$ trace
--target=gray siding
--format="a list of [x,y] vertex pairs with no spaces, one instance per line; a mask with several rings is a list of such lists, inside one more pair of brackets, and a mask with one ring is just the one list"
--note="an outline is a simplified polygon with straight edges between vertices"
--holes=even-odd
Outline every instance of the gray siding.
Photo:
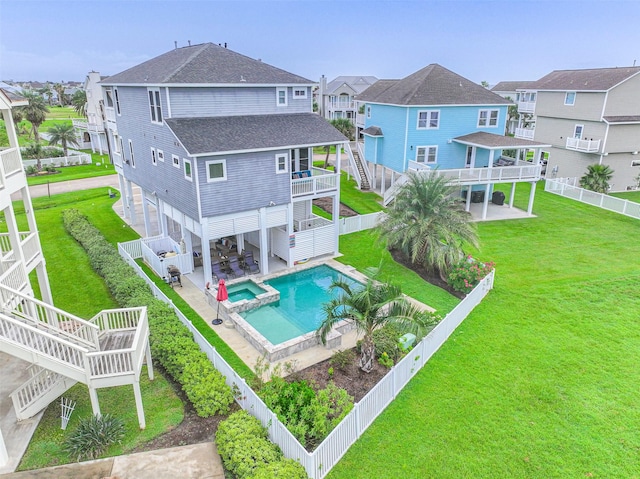
[[554,146],[564,148],[568,137],[573,137],[576,123],[584,126],[582,139],[604,140],[606,129],[606,125],[601,122],[587,121],[583,120],[537,117],[535,131],[535,140],[541,142],[548,143]]
[[[198,180],[200,189],[203,217],[210,217],[255,209],[268,206],[272,202],[278,205],[289,203],[291,198],[291,173],[276,174],[275,161],[276,151],[227,156],[198,158]],[[225,159],[227,180],[207,183],[206,161]],[[288,153],[286,150],[278,153]]]
[[307,91],[307,99],[293,99],[293,89],[288,86],[287,91],[288,102],[286,107],[279,107],[276,103],[276,87],[248,87],[244,88],[232,87],[214,87],[182,88],[172,87],[169,92],[171,105],[171,118],[252,115],[287,113],[303,113],[312,111],[312,95],[309,87],[305,87]]
[[[166,126],[151,123],[147,87],[125,87],[119,86],[118,90],[120,102],[121,115],[117,117],[118,132],[123,139],[125,160],[131,160],[128,141],[132,139],[135,158],[135,168],[130,164],[122,164],[125,177],[150,192],[155,191],[158,197],[193,218],[199,218],[197,203],[196,184],[184,178],[183,161],[187,154]],[[151,146],[164,152],[164,162],[157,161],[157,166],[152,165],[151,154]],[[168,115],[165,90],[161,88],[162,116]],[[173,167],[172,154],[180,156],[180,168]]]
[[640,150],[640,125],[636,124],[631,125],[610,125],[606,146],[604,151],[611,153],[629,153]]

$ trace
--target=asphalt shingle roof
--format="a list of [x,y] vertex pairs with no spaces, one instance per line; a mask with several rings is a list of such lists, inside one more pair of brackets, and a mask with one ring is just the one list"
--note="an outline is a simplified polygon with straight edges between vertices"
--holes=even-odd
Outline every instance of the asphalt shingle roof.
[[640,122],[640,115],[627,115],[623,116],[604,116],[603,118],[606,122],[611,123],[627,123]]
[[346,83],[350,87],[357,93],[359,93],[363,91],[379,80],[374,76],[339,76],[327,84],[327,88],[325,93],[330,94],[332,93]]
[[625,80],[636,74],[640,73],[640,67],[622,67],[618,68],[608,68],[576,70],[556,70],[543,77],[532,84],[527,88],[539,90],[605,91],[610,89]]
[[235,52],[221,46],[211,43],[205,43],[199,45],[177,48],[122,72],[111,76],[101,82],[106,85],[137,84],[236,84],[242,83],[253,84],[312,84],[312,81]]
[[[400,105],[461,105],[478,104],[483,105],[510,104],[510,102],[487,89],[437,64],[432,64],[398,81],[381,91],[375,89],[382,80],[376,83],[362,93],[357,99],[376,103],[380,103]],[[380,92],[374,96],[375,91]]]
[[454,138],[454,141],[462,143],[469,143],[482,146],[482,147],[490,149],[498,149],[503,148],[507,149],[522,148],[530,148],[551,146],[551,145],[529,140],[512,137],[508,136],[504,136],[486,132],[477,132]]
[[530,85],[534,83],[534,81],[502,81],[495,85],[490,91],[497,92],[511,92],[515,91],[519,89],[529,89]]
[[284,114],[195,118],[183,118],[165,119],[166,123],[183,145],[190,155],[197,155],[248,150],[257,150],[310,145],[333,144],[349,140],[324,119],[313,113],[299,113],[297,114]]

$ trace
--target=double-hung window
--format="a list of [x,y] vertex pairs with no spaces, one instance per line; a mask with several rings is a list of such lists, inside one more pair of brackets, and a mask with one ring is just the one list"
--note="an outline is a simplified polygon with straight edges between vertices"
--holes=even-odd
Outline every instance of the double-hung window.
[[116,114],[117,113],[119,115],[121,114],[120,107],[120,102],[119,98],[118,89],[114,87],[113,94],[114,92]]
[[151,147],[151,159],[152,165],[157,166],[157,152],[155,148]]
[[418,111],[418,120],[417,129],[439,129],[439,110],[427,110],[425,111]]
[[150,112],[151,118],[152,123],[157,123],[162,124],[163,119],[162,114],[162,110],[160,98],[160,89],[149,89],[148,91]]
[[130,153],[130,165],[133,167],[135,167],[135,161],[133,145],[132,140],[128,140]]
[[437,146],[420,146],[416,148],[416,162],[420,163],[429,164],[433,164],[437,162]]
[[179,168],[180,168],[180,160],[179,156],[175,155],[172,155],[172,163],[174,167]]
[[184,168],[184,173],[185,179],[190,180],[188,181],[193,181],[192,174],[192,165],[191,160],[185,158],[184,160],[183,158]]
[[226,162],[225,158],[220,160],[212,160],[206,162],[207,182],[211,182],[226,181]]
[[499,110],[480,110],[478,118],[478,127],[497,127],[498,123]]
[[571,106],[573,106],[575,104],[576,92],[566,92],[565,96],[564,105]]
[[287,89],[285,88],[277,88],[276,90],[277,106],[287,106]]
[[276,154],[275,158],[276,174],[287,173],[288,169],[288,155],[286,154]]

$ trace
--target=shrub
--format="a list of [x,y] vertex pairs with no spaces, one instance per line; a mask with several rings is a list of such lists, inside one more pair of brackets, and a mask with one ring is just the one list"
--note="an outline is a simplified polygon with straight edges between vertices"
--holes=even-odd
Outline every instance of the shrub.
[[218,414],[229,414],[230,406],[234,399],[231,389],[225,383],[225,377],[218,371],[211,367],[211,363],[204,353],[200,353],[198,359],[194,360],[192,355],[192,359],[184,368],[182,379],[183,388],[187,396],[194,406],[198,415],[202,417],[206,417]]
[[[397,324],[388,323],[373,332],[373,339],[376,357],[380,358],[384,355],[394,364],[404,355],[399,345],[399,338],[406,332]],[[380,364],[386,365],[381,362]]]
[[78,426],[74,432],[70,435],[65,444],[65,449],[71,457],[76,457],[78,462],[83,459],[95,459],[101,455],[109,446],[116,443],[120,443],[124,436],[124,424],[120,419],[108,414],[100,416],[97,415],[81,419]]
[[495,265],[492,261],[485,263],[477,261],[473,257],[469,255],[452,267],[447,280],[448,284],[457,291],[467,294],[488,274],[492,271]]
[[271,479],[275,478],[282,479],[308,479],[308,476],[303,466],[295,460],[286,458],[278,461],[263,465],[257,466],[249,479]]
[[25,169],[25,173],[28,175],[32,175],[36,174],[38,170],[37,169],[35,165],[30,165],[32,166],[26,166]]
[[390,358],[386,352],[383,352],[378,358],[378,362],[383,366],[390,369],[395,365],[394,360]]
[[335,353],[334,353],[329,362],[331,366],[333,366],[338,369],[344,371],[352,364],[356,361],[356,355],[353,350],[349,349],[347,350],[339,350]]

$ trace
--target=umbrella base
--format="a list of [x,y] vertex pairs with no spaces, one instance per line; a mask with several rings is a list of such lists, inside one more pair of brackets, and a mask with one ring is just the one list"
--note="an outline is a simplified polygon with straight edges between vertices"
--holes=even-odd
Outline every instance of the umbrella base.
[[223,323],[223,320],[218,318],[217,318],[212,321],[213,326],[214,325],[219,325]]

